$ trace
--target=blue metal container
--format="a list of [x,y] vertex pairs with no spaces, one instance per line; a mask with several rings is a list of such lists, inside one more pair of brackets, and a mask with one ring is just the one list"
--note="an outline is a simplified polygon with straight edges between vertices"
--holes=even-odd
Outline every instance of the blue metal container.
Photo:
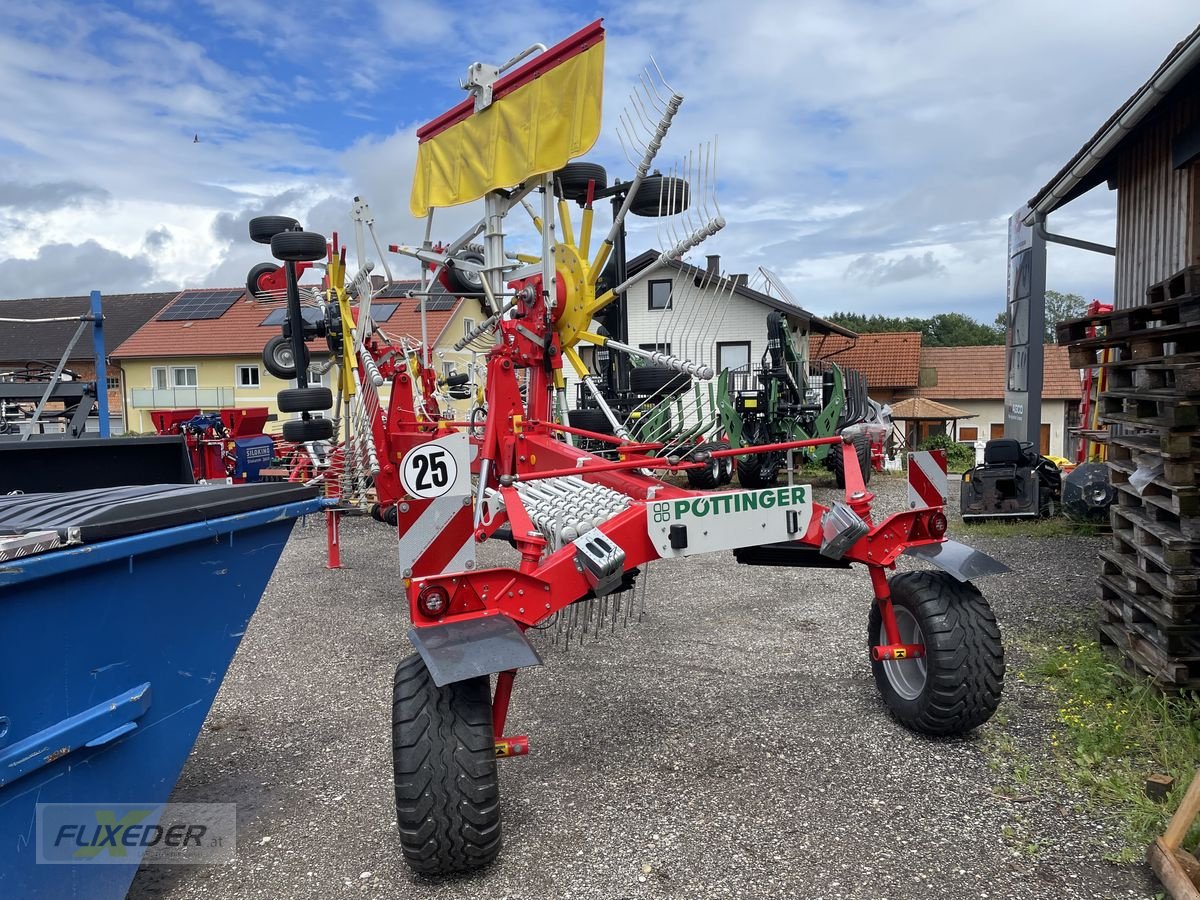
[[153,804],[166,803],[297,517],[321,509],[320,499],[304,499],[0,562],[0,898],[116,898],[125,896],[142,853],[135,847],[129,854],[130,864],[37,864],[36,809],[46,803]]

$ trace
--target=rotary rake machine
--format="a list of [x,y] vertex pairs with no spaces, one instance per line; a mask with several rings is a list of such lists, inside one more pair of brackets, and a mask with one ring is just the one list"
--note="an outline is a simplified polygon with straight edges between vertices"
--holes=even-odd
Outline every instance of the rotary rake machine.
[[[962,733],[987,721],[999,703],[1004,667],[999,631],[987,602],[969,579],[1005,569],[983,554],[945,539],[946,517],[941,508],[912,508],[876,521],[856,453],[845,452],[845,498],[827,506],[814,502],[811,486],[797,484],[715,493],[686,490],[661,479],[744,454],[738,447],[685,455],[659,441],[638,441],[611,410],[578,352],[582,343],[629,353],[696,378],[713,378],[711,366],[662,353],[648,354],[590,330],[593,317],[633,282],[596,290],[623,218],[649,171],[683,99],[651,68],[641,78],[632,104],[636,126],[622,137],[634,146],[637,163],[627,199],[592,254],[590,195],[576,237],[565,200],[556,200],[554,173],[591,148],[598,134],[605,31],[597,21],[554,47],[533,46],[501,66],[473,64],[463,84],[471,97],[418,131],[418,159],[410,210],[426,220],[423,244],[389,248],[421,262],[421,295],[449,268],[476,285],[488,315],[463,344],[487,340],[485,418],[464,422],[434,406],[430,346],[419,347],[415,363],[391,367],[391,398],[371,429],[381,504],[391,491],[414,653],[400,661],[395,676],[392,726],[395,798],[401,844],[410,867],[423,874],[449,874],[484,866],[500,852],[501,832],[497,759],[528,753],[529,740],[505,729],[517,671],[543,662],[525,633],[530,629],[596,627],[633,615],[630,591],[644,591],[649,563],[730,550],[744,564],[830,567],[867,566],[875,596],[867,617],[869,663],[886,706],[903,725],[931,736]],[[691,185],[691,226],[638,278],[687,253],[723,226],[710,185]],[[566,425],[564,365],[572,369],[613,426],[611,435]],[[480,200],[485,210],[477,223],[445,247],[431,244],[433,210]],[[383,383],[362,314],[365,285],[352,344],[369,393]],[[504,240],[523,210],[529,213],[541,254],[507,253]],[[517,551],[510,567],[480,567],[475,547],[491,538],[505,538]],[[756,452],[793,453],[844,441],[837,435],[754,447]],[[918,555],[937,568],[888,576],[903,553]],[[603,457],[579,446],[584,440],[614,447],[618,458]],[[482,254],[463,253],[482,234]]]

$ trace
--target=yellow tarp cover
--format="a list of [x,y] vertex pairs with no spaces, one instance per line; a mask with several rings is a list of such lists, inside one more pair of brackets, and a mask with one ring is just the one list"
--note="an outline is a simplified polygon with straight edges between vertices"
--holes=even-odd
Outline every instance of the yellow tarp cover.
[[491,190],[515,186],[532,176],[554,171],[591,149],[598,137],[601,122],[604,52],[603,40],[495,101],[489,106],[419,144],[409,211],[418,218],[425,216],[431,207],[448,207],[479,199]]

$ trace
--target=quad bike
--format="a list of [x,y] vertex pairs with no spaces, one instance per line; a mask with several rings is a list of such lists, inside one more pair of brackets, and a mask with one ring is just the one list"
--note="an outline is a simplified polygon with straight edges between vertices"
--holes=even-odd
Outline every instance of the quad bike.
[[[525,634],[531,628],[580,631],[629,618],[637,587],[645,598],[645,568],[656,560],[735,550],[743,564],[867,567],[875,597],[866,618],[870,665],[887,709],[904,726],[931,736],[960,734],[986,722],[999,704],[1004,668],[1000,635],[988,603],[967,578],[1005,569],[991,558],[945,538],[947,519],[941,508],[906,509],[876,522],[858,458],[840,435],[787,441],[755,448],[766,453],[839,446],[844,454],[845,499],[826,506],[815,502],[809,485],[794,484],[713,494],[676,488],[654,473],[685,473],[744,453],[736,446],[685,456],[632,436],[610,408],[578,353],[580,343],[645,357],[645,352],[588,329],[595,317],[628,283],[597,289],[628,201],[593,254],[589,203],[576,235],[566,202],[556,199],[552,173],[590,148],[598,133],[605,30],[597,21],[548,51],[537,44],[499,67],[475,63],[467,72],[471,97],[418,131],[418,161],[410,210],[426,220],[426,240],[418,246],[392,245],[395,251],[421,261],[423,286],[482,233],[485,259],[451,264],[478,274],[477,285],[494,312],[468,338],[489,338],[484,421],[458,421],[431,403],[428,346],[418,348],[416,366],[388,363],[392,391],[386,412],[374,418],[378,496],[393,512],[414,653],[401,660],[395,673],[392,713],[393,773],[400,844],[412,870],[431,875],[469,871],[493,861],[501,847],[498,759],[529,753],[529,738],[505,731],[517,671],[543,662]],[[653,70],[642,79],[638,109],[655,120],[638,136],[625,118],[625,145],[638,148],[629,197],[635,197],[683,99]],[[680,236],[648,271],[679,258],[724,226],[707,188],[693,185]],[[615,432],[590,431],[565,422],[563,366],[572,367]],[[480,200],[485,208],[477,223],[439,251],[429,239],[434,209]],[[543,250],[537,257],[505,253],[505,241],[524,207]],[[515,548],[510,565],[483,569],[475,559],[476,544],[500,536]],[[466,172],[440,164],[485,141],[490,151]],[[351,344],[370,384],[381,371],[360,332]],[[704,365],[657,352],[654,364],[704,378]],[[904,552],[923,558],[939,569],[887,576]],[[546,120],[540,128],[492,130],[517,110]],[[600,456],[579,446],[580,438],[614,447],[616,459]]]

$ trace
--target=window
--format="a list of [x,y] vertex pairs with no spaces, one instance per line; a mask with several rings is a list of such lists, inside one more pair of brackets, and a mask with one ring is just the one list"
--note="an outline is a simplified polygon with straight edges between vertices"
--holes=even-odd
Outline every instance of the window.
[[309,386],[326,386],[327,372],[322,372],[317,369],[311,368],[307,372]]
[[748,371],[750,363],[750,342],[717,342],[717,370],[727,369],[731,371]]
[[236,385],[241,388],[256,389],[260,387],[260,373],[258,365],[240,365],[236,367]]
[[647,343],[639,344],[639,349],[646,351],[663,353],[667,355],[671,355],[671,345],[668,341],[667,343]]
[[120,383],[119,376],[108,376],[106,379],[106,386],[108,390],[120,390]]
[[463,321],[464,325],[464,337],[468,336],[476,327],[474,318],[470,318],[464,317]]
[[663,280],[652,280],[648,282],[648,309],[653,310],[666,310],[672,308],[672,292],[673,282],[667,278]]
[[958,440],[961,442],[974,442],[978,440],[978,426],[961,426],[958,430]]
[[167,369],[164,367],[155,367],[151,369],[151,380],[153,389],[164,390],[168,389],[168,382]]
[[189,367],[172,367],[172,385],[175,387],[196,387],[198,383],[198,376],[196,367],[187,366]]

